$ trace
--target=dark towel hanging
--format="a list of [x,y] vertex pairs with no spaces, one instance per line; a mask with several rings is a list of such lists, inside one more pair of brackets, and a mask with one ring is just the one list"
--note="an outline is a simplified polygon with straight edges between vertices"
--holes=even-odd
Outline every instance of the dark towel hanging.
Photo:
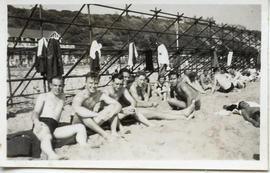
[[56,76],[62,76],[63,72],[63,67],[62,56],[59,41],[55,39],[50,39],[48,44],[47,53],[47,73],[46,77],[49,82],[51,82],[51,79]]
[[154,71],[153,63],[152,50],[150,49],[148,50],[146,50],[145,53],[145,57],[146,69],[144,70],[150,71]]
[[89,61],[90,68],[90,72],[95,72],[99,73],[100,70],[99,57],[100,59],[99,54],[97,50],[95,53],[96,56],[95,59],[94,59],[90,57],[90,63]]

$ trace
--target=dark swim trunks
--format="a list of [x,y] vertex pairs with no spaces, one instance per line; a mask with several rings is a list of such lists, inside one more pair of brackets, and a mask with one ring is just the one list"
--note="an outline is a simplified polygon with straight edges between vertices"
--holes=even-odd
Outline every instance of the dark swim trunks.
[[55,130],[59,125],[57,121],[52,118],[42,117],[40,117],[39,120],[44,123],[49,127],[51,134],[53,134]]
[[230,88],[226,89],[220,88],[218,90],[219,92],[228,93],[234,89],[234,86],[232,82]]

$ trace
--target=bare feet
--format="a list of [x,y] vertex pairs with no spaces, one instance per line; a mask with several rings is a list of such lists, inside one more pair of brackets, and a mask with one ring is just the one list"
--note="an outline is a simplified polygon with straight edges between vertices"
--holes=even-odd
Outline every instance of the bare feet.
[[192,114],[193,111],[194,113],[195,107],[195,100],[192,100],[192,102],[190,106],[185,109],[185,116],[188,117]]

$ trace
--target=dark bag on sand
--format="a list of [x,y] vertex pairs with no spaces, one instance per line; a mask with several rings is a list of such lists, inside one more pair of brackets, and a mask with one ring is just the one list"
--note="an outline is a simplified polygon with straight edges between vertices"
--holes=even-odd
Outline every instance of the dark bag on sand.
[[27,157],[40,158],[41,151],[40,146],[40,142],[36,136],[32,131],[33,130],[29,130],[27,131],[23,131],[12,134],[8,134],[7,137],[7,157]]

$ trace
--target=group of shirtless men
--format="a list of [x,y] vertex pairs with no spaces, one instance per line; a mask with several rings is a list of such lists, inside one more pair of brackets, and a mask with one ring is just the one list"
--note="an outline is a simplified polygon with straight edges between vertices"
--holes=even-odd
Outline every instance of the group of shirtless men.
[[[91,72],[86,75],[85,84],[85,88],[77,93],[72,102],[72,108],[77,119],[79,119],[79,123],[72,123],[71,125],[59,126],[59,121],[65,102],[65,95],[63,91],[64,85],[64,80],[60,77],[54,77],[51,82],[51,91],[38,96],[33,113],[34,132],[41,142],[41,149],[48,157],[48,159],[64,159],[54,152],[51,140],[54,138],[59,139],[71,137],[76,135],[76,142],[82,146],[87,145],[87,136],[86,127],[98,133],[106,140],[111,140],[114,136],[118,136],[117,129],[121,132],[125,130],[120,121],[125,117],[129,116],[133,116],[141,123],[147,126],[155,126],[147,119],[161,119],[172,120],[185,118],[189,119],[193,117],[194,111],[200,109],[200,102],[199,97],[200,89],[195,87],[183,78],[180,79],[177,73],[173,72],[168,73],[170,90],[168,96],[165,101],[170,105],[172,109],[155,112],[155,108],[159,105],[155,102],[149,101],[149,92],[145,89],[147,84],[145,73],[139,73],[134,81],[130,83],[130,71],[123,68],[120,72],[112,76],[112,85],[102,90],[97,89],[100,79],[97,73]],[[215,84],[219,83],[220,87],[226,92],[231,90],[231,83],[226,82],[217,71],[214,78]],[[111,135],[105,131],[101,125],[106,122],[110,122]],[[160,91],[157,86],[157,93],[160,93]],[[212,87],[212,91],[215,91],[215,87]],[[164,77],[160,75],[159,80]]]

